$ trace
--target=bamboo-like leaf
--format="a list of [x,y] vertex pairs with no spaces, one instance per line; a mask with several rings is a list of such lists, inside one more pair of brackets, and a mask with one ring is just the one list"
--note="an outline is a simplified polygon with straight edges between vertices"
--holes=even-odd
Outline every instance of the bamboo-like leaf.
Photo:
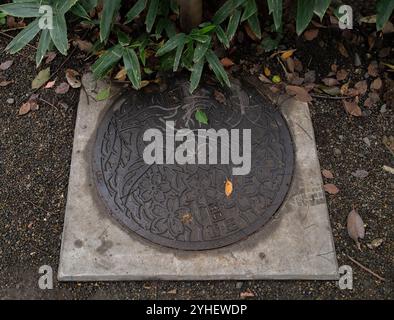
[[41,63],[49,47],[51,39],[49,30],[47,29],[43,29],[45,30],[42,30],[38,47],[36,54],[36,66],[38,67]]
[[317,0],[319,1],[315,1],[314,12],[315,14],[319,16],[320,20],[322,20],[331,2],[331,0]]
[[242,15],[241,22],[248,20],[249,18],[257,12],[257,6],[255,0],[247,0],[244,11]]
[[394,0],[379,0],[377,4],[377,17],[376,26],[378,31],[382,30],[385,24],[386,24],[390,17],[393,11],[394,7]]
[[271,14],[273,14],[274,22],[276,30],[278,30],[281,28],[282,24],[282,18],[283,4],[283,0],[267,0],[268,4],[269,12]]
[[146,18],[146,24],[147,32],[150,33],[152,29],[156,19],[160,2],[159,0],[151,0],[149,6]]
[[296,27],[297,34],[301,36],[302,33],[306,28],[309,24],[313,16],[313,14],[315,6],[315,0],[298,0],[297,5]]
[[248,20],[248,23],[251,29],[258,39],[261,39],[261,30],[260,23],[258,17],[258,13],[253,14]]
[[108,40],[110,33],[114,17],[121,4],[121,0],[103,0],[104,5],[103,10],[102,16],[100,20],[100,38],[102,42],[106,42]]
[[186,41],[186,37],[183,37],[177,48],[175,57],[174,62],[173,70],[175,73],[178,69],[179,65],[182,55],[185,45]]
[[110,49],[96,61],[92,68],[93,73],[96,78],[100,78],[104,77],[121,58],[122,58],[123,54],[123,47],[120,45],[116,45]]
[[201,43],[197,44],[196,48],[194,52],[193,61],[195,63],[199,62],[205,55],[211,44],[211,40],[205,43]]
[[216,33],[220,42],[226,47],[224,48],[228,48],[230,47],[230,43],[226,33],[224,31],[221,26],[217,26],[216,29]]
[[159,57],[165,55],[165,54],[170,52],[182,44],[183,40],[184,42],[185,35],[184,33],[181,33],[177,34],[168,40],[164,45],[164,46],[159,49],[155,55]]
[[43,14],[39,12],[40,7],[40,3],[35,3],[29,2],[31,3],[12,3],[0,5],[0,11],[6,13],[7,15],[24,18],[37,17],[39,17]]
[[38,18],[31,23],[14,38],[7,46],[5,50],[12,54],[16,53],[22,49],[24,47],[38,34],[41,29],[39,27],[39,20]]
[[238,9],[236,9],[229,19],[229,23],[227,29],[227,36],[230,42],[232,40],[236,32],[240,22],[241,15],[241,11]]
[[128,77],[132,84],[134,88],[138,90],[140,88],[141,84],[141,74],[139,61],[137,55],[133,49],[131,48],[124,48],[123,59],[125,67]]
[[226,85],[231,88],[231,85],[227,74],[225,70],[219,60],[217,56],[212,50],[208,50],[206,54],[206,58],[209,65],[222,85]]
[[234,10],[245,3],[247,1],[245,0],[227,0],[224,4],[216,13],[213,18],[213,20],[214,24],[218,25],[220,24],[233,14]]
[[130,10],[127,14],[126,17],[127,18],[126,23],[128,23],[135,19],[136,17],[140,15],[143,10],[145,9],[147,0],[138,0],[135,4]]
[[201,59],[200,61],[194,64],[191,74],[190,83],[190,87],[189,89],[190,93],[193,93],[197,88],[201,79],[201,77],[203,69],[205,63],[205,59]]
[[68,47],[67,26],[66,19],[65,21],[65,16],[60,14],[55,14],[53,17],[53,28],[49,30],[52,41],[61,54],[66,55],[67,55]]

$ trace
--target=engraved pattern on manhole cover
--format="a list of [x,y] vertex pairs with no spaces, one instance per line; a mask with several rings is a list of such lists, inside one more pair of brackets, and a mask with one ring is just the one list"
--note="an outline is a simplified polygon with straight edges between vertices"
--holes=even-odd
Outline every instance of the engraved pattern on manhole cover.
[[[254,89],[234,82],[231,89],[225,91],[225,103],[219,103],[215,98],[215,88],[205,84],[191,96],[188,91],[189,83],[185,81],[175,81],[164,93],[148,94],[132,92],[126,93],[108,110],[99,126],[93,152],[93,173],[96,187],[110,214],[128,229],[157,244],[182,250],[204,250],[222,247],[244,239],[261,228],[275,213],[283,202],[290,187],[294,165],[294,154],[291,136],[287,125],[280,112]],[[151,142],[144,142],[143,137],[145,130],[155,128],[161,130],[165,139],[166,121],[174,121],[176,130],[188,128],[195,132],[199,129],[240,129],[251,129],[252,145],[251,169],[249,174],[236,176],[232,175],[233,164],[176,164],[145,164],[143,157],[144,148]],[[208,125],[199,124],[195,118],[195,110],[204,110],[210,120]],[[233,183],[233,192],[229,197],[225,193],[225,182],[228,178]],[[218,151],[222,141],[218,138]],[[241,150],[243,141],[240,134]]]

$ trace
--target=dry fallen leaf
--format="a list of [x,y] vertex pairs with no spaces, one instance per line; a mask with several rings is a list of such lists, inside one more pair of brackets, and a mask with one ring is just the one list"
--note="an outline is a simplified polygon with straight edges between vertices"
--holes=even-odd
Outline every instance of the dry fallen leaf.
[[81,81],[79,80],[80,74],[75,70],[71,69],[67,69],[66,72],[66,78],[68,83],[72,88],[76,89],[81,87]]
[[303,102],[310,102],[312,101],[312,97],[310,95],[307,91],[307,90],[299,86],[289,85],[286,86],[286,91],[289,95],[294,96],[295,96],[296,99]]
[[115,76],[115,79],[121,81],[125,81],[127,76],[127,72],[125,68],[123,66]]
[[349,235],[356,243],[357,247],[361,250],[360,244],[358,240],[358,238],[363,239],[365,235],[365,230],[363,221],[361,217],[354,208],[349,214],[347,218],[347,230]]
[[336,74],[336,77],[338,81],[342,81],[346,79],[348,76],[348,72],[344,69],[339,70]]
[[270,79],[268,79],[265,75],[261,74],[259,77],[259,80],[263,82],[264,83],[270,84],[272,83]]
[[329,170],[324,169],[322,170],[322,174],[325,178],[329,179],[333,179],[334,177],[331,171]]
[[376,90],[377,91],[381,89],[382,85],[382,80],[380,78],[376,78],[371,84],[370,88],[373,90]]
[[245,23],[247,24],[244,24],[244,27],[245,31],[249,38],[250,38],[254,41],[258,41],[259,39],[253,31],[250,26],[249,23]]
[[291,57],[296,50],[297,49],[292,49],[290,50],[285,51],[281,54],[281,58],[284,60],[285,60]]
[[271,75],[271,70],[267,67],[265,67],[264,70],[264,74],[266,77],[270,77]]
[[286,59],[287,68],[289,72],[294,73],[295,71],[295,65],[294,60],[290,57]]
[[0,70],[4,71],[8,69],[12,66],[13,62],[13,60],[8,60],[0,64]]
[[230,197],[233,192],[233,186],[232,182],[228,179],[226,179],[225,186],[225,193],[227,197]]
[[78,39],[74,41],[74,45],[77,45],[80,50],[84,52],[90,52],[93,46],[93,44],[91,42],[79,39]]
[[368,84],[366,80],[362,80],[362,81],[357,82],[354,87],[356,88],[360,95],[364,95],[368,89]]
[[48,89],[53,88],[56,82],[56,80],[52,81],[50,81],[45,85],[44,89]]
[[48,67],[47,69],[41,70],[32,82],[32,89],[38,89],[45,84],[46,84],[50,77],[50,68]]
[[344,107],[345,109],[348,114],[358,117],[362,116],[362,111],[360,107],[359,107],[357,103],[353,102],[350,102],[345,100],[343,101]]
[[65,94],[69,91],[70,87],[70,85],[68,83],[64,82],[57,86],[57,88],[55,90],[56,94]]
[[325,184],[323,187],[325,191],[329,193],[330,194],[334,195],[338,193],[339,191],[339,189],[333,184]]
[[325,85],[330,87],[335,86],[339,84],[338,80],[333,78],[326,78],[322,79],[322,80]]
[[0,80],[0,87],[5,87],[12,83],[14,83],[14,81],[12,80],[8,80],[10,81],[6,80]]
[[39,107],[37,101],[37,95],[32,95],[34,96],[30,97],[28,101],[22,104],[22,106],[20,107],[18,115],[21,116],[26,114],[30,112],[30,111],[34,111],[38,110]]
[[310,29],[312,30],[308,30],[304,32],[304,36],[307,41],[311,41],[315,39],[318,35],[319,31],[318,29]]
[[236,64],[230,59],[226,57],[224,59],[223,57],[220,61],[222,65],[226,68],[230,67]]
[[379,75],[378,64],[375,62],[371,62],[368,67],[368,74],[373,77],[378,77]]
[[362,179],[367,177],[369,173],[365,170],[360,169],[356,170],[357,171],[351,173],[351,175],[357,178],[361,178]]
[[248,289],[247,291],[243,292],[240,293],[240,297],[243,298],[250,298],[255,297],[255,295],[252,291]]
[[347,50],[343,44],[344,43],[338,42],[338,49],[341,55],[347,58],[349,58],[349,54]]
[[56,57],[58,55],[54,52],[50,52],[46,55],[46,59],[45,63],[47,64],[51,63]]
[[369,244],[367,244],[368,248],[373,249],[377,248],[377,247],[381,246],[384,241],[383,239],[379,238],[377,239],[371,240],[373,241]]
[[226,103],[226,99],[223,93],[218,90],[215,90],[214,93],[215,100],[222,104],[225,104]]

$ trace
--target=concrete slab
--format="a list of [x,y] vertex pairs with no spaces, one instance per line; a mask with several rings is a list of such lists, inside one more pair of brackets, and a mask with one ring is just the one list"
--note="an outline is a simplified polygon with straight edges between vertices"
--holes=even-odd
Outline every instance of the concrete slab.
[[96,127],[111,102],[97,102],[92,99],[105,84],[101,82],[95,83],[88,73],[83,80],[87,92],[82,91],[78,110],[64,227],[58,276],[59,281],[94,281],[147,280],[161,279],[166,280],[273,279],[304,279],[333,280],[338,278],[337,261],[325,198],[311,120],[307,104],[290,99],[280,107],[287,120],[294,139],[296,154],[296,166],[294,179],[288,196],[277,215],[261,230],[243,241],[221,249],[199,252],[187,252],[160,247],[131,234],[125,230],[107,214],[94,188],[90,166],[92,144],[95,138]]

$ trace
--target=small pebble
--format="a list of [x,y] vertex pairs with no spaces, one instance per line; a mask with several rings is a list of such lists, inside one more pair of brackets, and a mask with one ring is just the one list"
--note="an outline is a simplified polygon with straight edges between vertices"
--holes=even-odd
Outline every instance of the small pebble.
[[12,98],[8,98],[10,99],[7,99],[6,103],[7,101],[7,104],[14,104],[15,100]]
[[380,111],[381,113],[385,113],[387,110],[387,106],[385,103],[383,106],[382,104]]
[[360,55],[359,57],[358,53],[355,53],[354,61],[354,65],[357,67],[361,66],[362,63],[361,62]]
[[236,288],[239,289],[241,289],[243,285],[243,282],[237,282],[236,284]]
[[334,154],[337,156],[341,155],[341,150],[337,148],[334,149]]
[[365,144],[369,147],[371,146],[371,143],[369,138],[368,137],[364,137],[363,140]]

